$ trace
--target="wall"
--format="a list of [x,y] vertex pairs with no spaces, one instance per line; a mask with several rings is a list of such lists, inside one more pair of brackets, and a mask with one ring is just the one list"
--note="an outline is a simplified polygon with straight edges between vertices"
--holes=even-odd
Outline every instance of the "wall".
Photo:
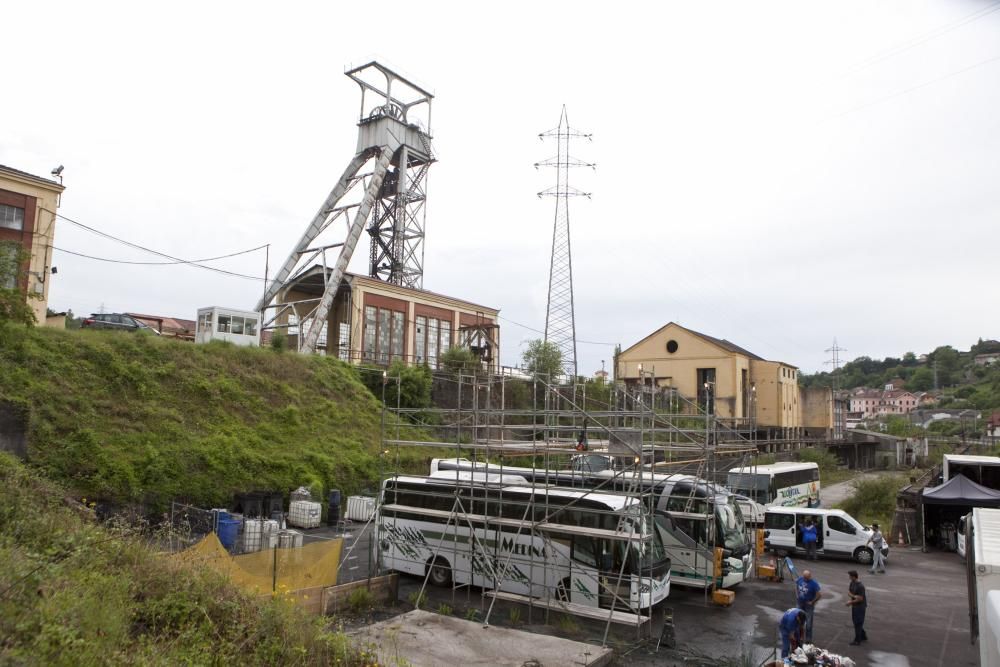
[[759,427],[790,429],[799,429],[802,425],[802,408],[800,398],[800,391],[797,380],[797,369],[782,363],[773,361],[751,360],[751,380],[756,388],[757,403],[756,408],[756,422]]
[[825,387],[813,387],[809,388],[800,388],[802,412],[802,426],[809,430],[812,435],[819,437],[832,437],[834,422],[834,414],[832,389]]
[[[698,395],[697,369],[702,368],[714,368],[716,373],[715,400],[717,416],[724,418],[744,418],[742,391],[740,384],[741,369],[749,369],[749,358],[722,349],[678,325],[671,323],[624,351],[618,357],[615,376],[618,381],[638,380],[640,375],[638,367],[641,363],[644,373],[654,372],[659,387],[674,387],[684,396],[694,400]],[[677,350],[673,353],[667,352],[667,344],[671,339],[677,342]]]
[[58,204],[58,198],[63,189],[61,185],[39,178],[0,170],[0,203],[25,208],[23,230],[18,231],[0,228],[0,241],[15,241],[21,243],[30,256],[27,274],[19,275],[19,286],[28,293],[42,297],[29,301],[39,325],[46,323],[46,313],[51,276],[50,269],[56,222],[55,214]]

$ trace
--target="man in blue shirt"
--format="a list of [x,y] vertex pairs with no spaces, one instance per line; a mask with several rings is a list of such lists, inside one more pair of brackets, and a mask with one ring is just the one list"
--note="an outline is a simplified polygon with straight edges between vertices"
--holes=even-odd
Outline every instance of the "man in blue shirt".
[[782,659],[788,658],[792,645],[797,646],[803,643],[803,633],[806,620],[806,613],[802,610],[798,608],[791,608],[783,614],[779,623],[779,627],[782,643],[782,650],[781,655]]
[[804,524],[800,529],[803,545],[806,551],[806,558],[812,560],[816,560],[817,537],[817,527],[813,522],[811,518],[807,518]]
[[811,571],[804,570],[801,577],[797,578],[796,585],[798,608],[806,613],[805,636],[805,642],[812,642],[813,628],[813,617],[816,603],[820,599],[821,595],[820,585],[812,577]]

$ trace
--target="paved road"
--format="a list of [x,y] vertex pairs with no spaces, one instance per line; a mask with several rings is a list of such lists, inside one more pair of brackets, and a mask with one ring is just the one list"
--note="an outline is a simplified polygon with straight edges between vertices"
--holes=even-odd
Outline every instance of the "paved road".
[[854,492],[853,482],[860,479],[873,479],[885,473],[876,472],[874,473],[863,473],[847,481],[827,486],[821,486],[820,493],[821,508],[832,508],[852,495]]

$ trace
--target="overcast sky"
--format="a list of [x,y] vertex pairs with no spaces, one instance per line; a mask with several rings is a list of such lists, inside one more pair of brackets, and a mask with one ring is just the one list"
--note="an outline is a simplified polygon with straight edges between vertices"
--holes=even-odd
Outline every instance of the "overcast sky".
[[[571,124],[595,136],[572,151],[598,169],[573,173],[574,184],[594,197],[571,201],[577,332],[579,343],[579,372],[589,374],[611,360],[613,343],[628,346],[671,320],[811,371],[822,370],[834,337],[847,349],[842,358],[896,356],[948,343],[965,350],[979,338],[1000,338],[997,286],[1000,275],[1000,3],[993,0],[792,2],[554,3],[136,3],[23,2],[5,5],[1,56],[5,100],[0,112],[0,163],[41,175],[64,163],[63,215],[124,239],[189,260],[271,244],[271,266],[285,257],[356,150],[359,89],[342,72],[376,57],[433,90],[433,141],[440,161],[430,170],[424,287],[502,309],[502,362],[517,364],[524,344],[544,328],[553,203],[535,194],[554,184],[554,173],[532,168],[556,149],[536,136],[555,125],[565,103]],[[183,266],[132,266],[98,262],[57,251],[49,307],[77,312],[134,311],[190,318],[204,304],[254,308],[262,284]],[[60,221],[55,247],[111,259],[155,262],[155,258]],[[265,255],[259,252],[212,264],[232,271],[263,275]],[[368,250],[363,239],[350,270],[366,272]]]

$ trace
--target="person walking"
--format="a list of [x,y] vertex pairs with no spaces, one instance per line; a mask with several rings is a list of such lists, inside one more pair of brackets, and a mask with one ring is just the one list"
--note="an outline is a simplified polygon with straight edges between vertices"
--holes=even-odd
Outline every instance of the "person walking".
[[849,599],[845,604],[851,608],[852,620],[855,632],[854,640],[849,644],[856,646],[868,639],[864,626],[866,611],[868,602],[864,584],[860,581],[858,571],[852,570],[847,572],[850,578],[849,591]]
[[873,523],[872,528],[872,534],[867,543],[872,546],[873,554],[872,566],[870,572],[875,575],[877,569],[880,573],[885,573],[885,564],[882,551],[885,545],[884,537],[877,523]]
[[782,616],[779,622],[779,630],[782,642],[781,657],[786,663],[791,651],[792,650],[803,643],[803,636],[806,620],[806,613],[801,609],[794,607],[786,611]]
[[805,636],[805,642],[812,642],[813,632],[813,625],[815,606],[822,594],[820,585],[812,578],[812,574],[810,570],[804,570],[796,582],[798,608],[806,613]]
[[800,529],[803,545],[806,551],[806,559],[816,561],[817,535],[817,527],[813,522],[812,518],[806,518],[805,523]]

